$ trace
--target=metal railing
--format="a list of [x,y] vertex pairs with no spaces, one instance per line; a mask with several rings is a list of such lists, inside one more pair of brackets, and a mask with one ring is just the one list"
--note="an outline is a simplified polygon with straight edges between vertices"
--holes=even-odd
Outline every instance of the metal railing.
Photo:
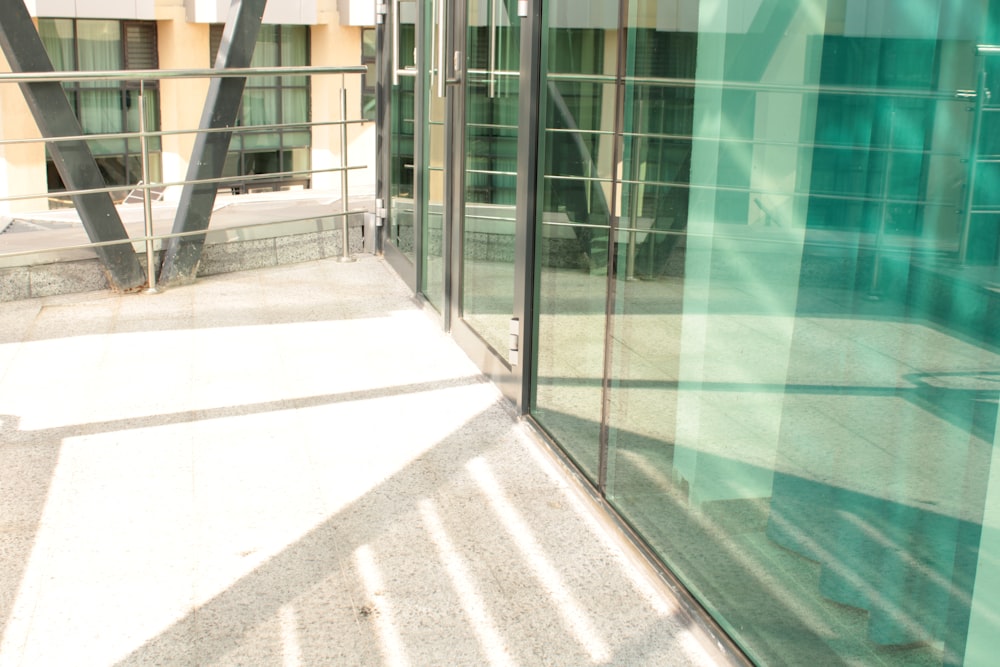
[[[155,242],[173,238],[207,235],[212,229],[156,234],[153,226],[152,191],[192,185],[215,183],[219,185],[287,181],[291,179],[306,179],[320,173],[340,173],[341,210],[322,217],[341,217],[342,248],[340,261],[351,261],[348,222],[350,215],[365,213],[364,209],[353,210],[350,206],[349,171],[368,168],[368,164],[352,165],[348,163],[348,126],[372,122],[360,117],[360,107],[354,119],[348,119],[346,75],[363,75],[368,69],[361,65],[334,67],[270,67],[219,69],[62,71],[31,73],[0,73],[0,84],[17,84],[115,81],[138,83],[137,111],[139,130],[108,133],[86,133],[70,136],[0,139],[0,150],[10,146],[74,141],[119,140],[138,140],[141,166],[141,177],[136,183],[116,184],[98,188],[61,190],[57,194],[61,197],[130,191],[142,191],[144,234],[123,239],[7,252],[0,251],[0,258],[55,253],[123,244],[143,243],[145,247],[148,289],[156,291]],[[221,128],[191,128],[151,129],[147,127],[146,108],[149,82],[186,79],[276,77],[301,76],[311,77],[340,75],[339,119],[323,119],[304,122],[245,125]],[[228,176],[197,180],[174,180],[155,182],[151,180],[150,153],[164,151],[151,151],[149,140],[180,135],[195,135],[203,133],[228,132],[234,135],[293,130],[312,132],[313,128],[326,126],[339,127],[340,164],[336,166]],[[0,202],[52,199],[54,192],[40,192],[8,194],[0,196]],[[264,223],[230,226],[226,230],[243,229],[292,222],[297,220],[277,220]]]

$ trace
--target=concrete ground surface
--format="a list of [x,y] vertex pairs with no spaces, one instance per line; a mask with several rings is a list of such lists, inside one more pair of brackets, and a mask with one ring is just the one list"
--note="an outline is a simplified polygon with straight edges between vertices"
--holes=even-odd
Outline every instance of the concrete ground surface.
[[329,260],[210,277],[163,293],[120,296],[105,292],[0,303],[0,665],[712,665],[683,622],[675,604],[603,527],[572,482],[505,406],[501,398],[380,259],[363,255],[352,265]]

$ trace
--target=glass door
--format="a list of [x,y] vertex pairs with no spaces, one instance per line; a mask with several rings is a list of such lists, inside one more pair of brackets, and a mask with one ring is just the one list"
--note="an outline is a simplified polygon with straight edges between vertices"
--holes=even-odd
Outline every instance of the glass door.
[[412,0],[394,0],[389,7],[385,23],[388,28],[384,46],[388,51],[387,57],[389,70],[388,112],[385,116],[388,126],[387,135],[388,143],[387,192],[382,195],[386,203],[387,227],[384,248],[386,258],[411,286],[416,285],[417,213],[416,199],[420,180],[416,164],[419,134],[417,129],[419,102],[423,95],[424,86],[418,86],[418,53],[416,46],[422,31],[417,31],[421,4]]
[[455,337],[494,380],[507,389],[513,400],[520,400],[512,381],[518,358],[519,317],[515,314],[518,164],[520,57],[520,20],[517,15],[517,3],[511,0],[459,0],[463,6],[456,16],[461,22],[461,30],[456,32],[455,62],[461,64],[457,117],[462,131],[451,136],[461,138],[453,182],[456,208],[455,249],[451,264],[457,277],[453,291]]
[[650,0],[610,3],[546,0],[543,24],[540,155],[533,416],[745,654],[758,664],[981,665],[994,663],[1000,615],[1000,420],[1000,352],[997,254],[1000,241],[1000,52],[1000,2],[956,1],[948,15],[901,2],[864,15],[845,2],[706,0],[667,5]]
[[600,460],[607,321],[609,245],[617,184],[615,178],[618,149],[615,135],[617,99],[616,69],[618,8],[612,6],[582,26],[566,18],[574,12],[572,0],[561,0],[548,3],[548,20],[543,29],[546,46],[545,78],[542,89],[544,130],[539,138],[542,176],[536,257],[538,268],[536,377],[532,411],[536,419],[555,437],[584,473],[597,483],[601,468]]
[[516,387],[520,320],[515,308],[526,299],[516,299],[516,248],[518,235],[526,236],[526,216],[518,225],[518,165],[520,58],[520,21],[515,0],[396,0],[389,6],[385,44],[391,72],[388,101],[387,214],[385,256],[441,316],[443,325],[493,380],[506,389],[511,400],[521,403]]

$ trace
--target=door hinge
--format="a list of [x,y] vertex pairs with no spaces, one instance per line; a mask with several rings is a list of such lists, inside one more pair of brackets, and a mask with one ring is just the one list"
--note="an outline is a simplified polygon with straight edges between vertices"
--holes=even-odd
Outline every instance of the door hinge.
[[517,9],[517,16],[523,18],[528,17],[529,13],[529,7],[528,0],[518,0]]
[[387,212],[382,198],[377,198],[375,201],[375,219],[376,227],[382,227],[387,216]]
[[520,329],[519,318],[513,318],[510,320],[509,335],[509,342],[508,361],[513,366],[519,365],[519,351]]
[[376,4],[375,12],[376,18],[376,24],[383,24],[387,15],[388,11],[388,4],[384,2],[380,2]]

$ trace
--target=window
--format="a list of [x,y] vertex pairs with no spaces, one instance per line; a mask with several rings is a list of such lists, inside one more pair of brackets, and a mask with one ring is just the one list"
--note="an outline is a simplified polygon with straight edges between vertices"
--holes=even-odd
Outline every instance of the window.
[[377,79],[376,62],[376,53],[377,45],[375,28],[362,28],[362,43],[361,64],[367,68],[367,72],[362,77],[362,107],[361,114],[362,118],[372,121],[376,121],[377,106],[376,83]]
[[[245,88],[238,124],[248,129],[234,134],[223,175],[231,177],[255,176],[263,174],[275,174],[274,179],[252,179],[232,186],[235,192],[248,192],[309,185],[308,175],[299,175],[289,172],[307,172],[310,167],[311,134],[308,127],[273,127],[277,125],[304,124],[310,122],[309,79],[305,76],[286,76],[282,77],[249,77]],[[309,65],[308,30],[306,26],[284,26],[262,25],[251,62],[251,67],[300,67]],[[223,31],[223,25],[213,25],[211,29],[211,59],[214,64]]]
[[[156,25],[151,22],[101,20],[39,19],[39,34],[55,69],[59,71],[83,71],[157,68]],[[139,81],[114,81],[67,82],[63,84],[70,103],[80,121],[84,134],[108,134],[139,131]],[[131,186],[141,180],[141,152],[139,139],[94,139],[89,144],[107,185]],[[159,130],[159,94],[157,81],[145,82],[144,102],[147,129]],[[151,179],[160,180],[160,142],[157,136],[149,140]],[[65,185],[50,159],[48,165],[48,188],[50,192],[66,191]]]

